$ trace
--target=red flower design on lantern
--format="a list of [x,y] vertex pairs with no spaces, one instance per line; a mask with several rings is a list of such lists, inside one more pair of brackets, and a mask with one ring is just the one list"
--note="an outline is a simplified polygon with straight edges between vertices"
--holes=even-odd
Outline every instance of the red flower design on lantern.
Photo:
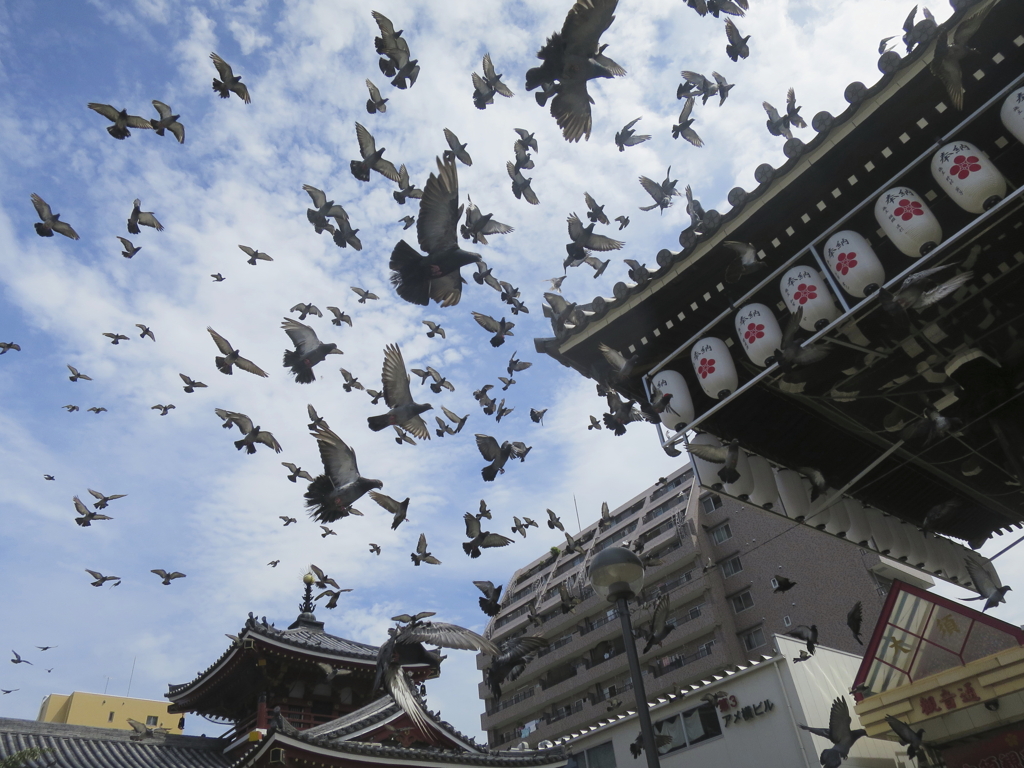
[[698,366],[698,373],[702,379],[715,372],[715,359],[711,358],[702,358]]
[[911,201],[905,198],[900,200],[898,206],[894,211],[894,215],[901,218],[905,221],[909,220],[916,215],[923,215],[923,205],[918,201]]
[[758,339],[764,337],[764,325],[762,324],[749,323],[744,335],[748,344],[751,344]]
[[801,283],[793,295],[793,299],[802,306],[808,301],[817,297],[817,290],[815,285],[812,285]]
[[851,252],[847,253],[839,253],[835,266],[835,270],[844,276],[857,265],[856,256],[856,252]]
[[982,167],[977,156],[969,156],[959,155],[954,158],[953,164],[950,169],[950,174],[964,180],[973,172],[979,171]]

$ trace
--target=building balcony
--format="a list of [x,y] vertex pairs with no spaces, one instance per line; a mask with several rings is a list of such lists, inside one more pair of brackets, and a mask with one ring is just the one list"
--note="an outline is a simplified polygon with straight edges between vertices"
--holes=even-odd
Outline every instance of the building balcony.
[[[505,703],[504,697],[493,711],[489,710],[481,716],[481,727],[485,730],[505,730],[510,723],[524,723],[539,717],[546,706],[550,706],[550,702],[536,688],[534,695],[522,699],[506,707],[502,708]],[[490,700],[487,704],[490,708]]]

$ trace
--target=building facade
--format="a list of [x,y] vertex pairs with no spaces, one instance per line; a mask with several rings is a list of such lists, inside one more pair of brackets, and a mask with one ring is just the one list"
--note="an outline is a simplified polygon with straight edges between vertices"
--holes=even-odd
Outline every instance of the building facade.
[[37,720],[42,722],[59,723],[108,729],[133,730],[128,722],[130,718],[153,728],[167,728],[170,734],[181,734],[184,727],[184,715],[168,713],[168,702],[81,692],[76,691],[68,695],[60,694],[49,694],[42,702]]
[[[879,614],[889,583],[896,576],[926,588],[934,583],[927,574],[816,531],[812,527],[694,488],[692,469],[687,466],[610,512],[610,521],[591,524],[576,537],[586,551],[567,555],[548,553],[516,572],[509,581],[500,613],[490,621],[485,634],[498,643],[522,635],[540,635],[550,641],[517,679],[506,683],[497,702],[484,682],[479,690],[486,709],[480,720],[492,749],[527,741],[532,747],[634,707],[628,664],[616,610],[588,587],[588,559],[609,546],[629,545],[648,562],[644,589],[632,603],[634,629],[649,621],[656,598],[668,594],[673,629],[662,643],[641,656],[646,692],[653,699],[769,652],[770,636],[800,624],[817,626],[821,643],[859,656],[862,649],[846,625],[846,614],[855,602],[861,602],[865,628],[871,626]],[[579,604],[564,613],[560,586]],[[774,593],[780,576],[797,583],[786,592]],[[821,581],[825,572],[832,584],[841,585],[841,599]],[[480,655],[477,665],[484,670],[489,659]]]

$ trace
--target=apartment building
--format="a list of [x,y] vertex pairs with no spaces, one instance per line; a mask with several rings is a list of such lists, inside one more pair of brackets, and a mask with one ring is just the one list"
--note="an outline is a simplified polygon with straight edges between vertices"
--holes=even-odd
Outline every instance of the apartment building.
[[[847,611],[860,600],[865,629],[874,625],[893,577],[926,588],[934,583],[927,574],[780,516],[696,489],[700,496],[689,504],[693,471],[687,466],[612,511],[610,524],[591,523],[577,536],[587,551],[569,556],[548,551],[510,577],[501,611],[488,625],[485,633],[497,643],[523,634],[540,635],[552,642],[515,681],[506,682],[497,704],[484,682],[478,689],[486,710],[480,718],[491,748],[506,748],[527,740],[533,747],[635,707],[617,610],[593,592],[587,581],[589,558],[609,546],[630,545],[649,560],[644,589],[631,604],[635,629],[649,621],[656,598],[669,594],[674,629],[661,645],[640,657],[649,700],[773,652],[770,637],[799,624],[816,625],[822,645],[860,655],[862,648],[846,624]],[[564,613],[558,589],[563,583],[580,604]],[[798,584],[785,593],[774,593],[780,575]],[[482,670],[488,659],[480,656],[477,664]]]

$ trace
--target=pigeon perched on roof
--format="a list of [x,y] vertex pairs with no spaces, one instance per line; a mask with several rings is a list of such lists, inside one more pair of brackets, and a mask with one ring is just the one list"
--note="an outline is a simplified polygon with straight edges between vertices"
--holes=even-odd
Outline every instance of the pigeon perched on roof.
[[485,673],[485,681],[492,695],[492,700],[495,705],[499,702],[502,694],[501,684],[506,681],[514,681],[522,674],[526,665],[538,651],[549,646],[549,641],[542,637],[536,636],[521,636],[505,640],[502,644],[501,652],[493,658]]
[[886,722],[897,736],[901,745],[908,746],[907,755],[908,759],[912,761],[922,751],[924,728],[914,731],[912,727],[904,723],[891,715],[885,717]]
[[923,19],[915,24],[915,18],[919,6],[915,5],[906,18],[903,25],[904,32],[902,39],[906,46],[907,53],[910,53],[913,49],[929,40],[937,28],[937,23],[933,15],[927,7],[922,8]]
[[232,92],[237,95],[247,104],[252,103],[247,86],[241,82],[241,77],[234,75],[231,66],[215,53],[211,53],[210,57],[218,72],[220,79],[213,79],[212,89],[222,98],[227,100]]
[[665,180],[659,184],[646,176],[640,176],[639,181],[644,190],[654,199],[655,203],[649,206],[641,206],[639,210],[648,211],[658,207],[663,211],[672,205],[672,197],[681,195],[675,188],[677,180],[670,180],[671,168],[669,165]]
[[382,158],[385,148],[377,149],[374,138],[364,126],[357,122],[355,123],[357,140],[361,159],[350,161],[350,169],[353,176],[360,181],[368,182],[370,178],[370,170],[374,170],[388,179],[396,183],[400,180],[397,168],[389,161]]
[[368,425],[372,431],[380,431],[391,425],[399,425],[419,439],[430,439],[429,430],[420,415],[433,407],[429,404],[419,404],[414,401],[409,387],[410,379],[400,349],[396,344],[385,346],[382,379],[385,402],[391,409],[385,414],[368,418]]
[[986,600],[985,604],[982,608],[983,612],[1005,602],[1005,593],[1012,588],[1008,586],[1000,586],[997,580],[992,577],[989,572],[972,559],[965,558],[965,564],[974,589],[979,593],[978,597],[962,599],[965,601]]
[[87,107],[95,111],[109,120],[114,124],[106,127],[107,132],[115,139],[124,140],[131,135],[129,128],[144,129],[153,129],[151,121],[142,117],[128,114],[126,109],[118,110],[109,104],[88,103]]
[[138,198],[133,201],[133,208],[127,222],[127,230],[132,234],[140,234],[139,225],[150,227],[162,232],[164,227],[156,218],[153,212],[145,212],[140,210],[141,202]]
[[316,380],[312,368],[324,360],[328,355],[344,353],[333,343],[325,343],[321,342],[312,328],[291,318],[284,318],[281,327],[287,334],[295,346],[295,350],[285,350],[283,357],[283,367],[289,367],[297,382],[302,383],[310,383]]
[[437,159],[438,173],[430,175],[424,187],[424,194],[417,223],[417,235],[420,248],[428,253],[424,257],[402,239],[393,249],[390,262],[392,284],[401,298],[411,303],[427,306],[431,298],[442,306],[454,306],[461,298],[462,286],[461,267],[480,260],[480,255],[460,249],[456,230],[463,211],[458,203],[459,187],[457,170],[453,159],[444,161]]
[[333,522],[353,513],[351,505],[369,491],[383,487],[381,480],[370,479],[360,476],[355,453],[342,439],[323,424],[314,430],[324,468],[324,474],[319,475],[308,487],[304,495],[311,517],[318,522]]
[[225,357],[215,357],[215,365],[220,372],[227,375],[233,375],[232,365],[242,370],[261,377],[265,377],[269,375],[249,360],[241,356],[238,349],[233,349],[231,344],[208,325],[207,329],[221,353]]
[[60,214],[54,214],[48,204],[34,192],[30,198],[41,221],[34,224],[35,232],[42,237],[52,237],[54,232],[61,234],[76,241],[81,238],[70,225],[60,220]]
[[615,134],[614,140],[620,152],[623,152],[627,146],[634,146],[649,140],[651,135],[637,135],[633,127],[643,117],[638,117],[628,123]]
[[[828,729],[814,728],[799,724],[799,728],[832,741],[833,747],[824,749],[820,756],[820,763],[823,768],[838,768],[844,760],[848,757],[850,748],[860,738],[866,735],[865,729],[850,730],[852,721],[848,705],[844,697],[837,697],[831,707]],[[806,661],[802,658],[797,661]]]
[[613,22],[617,0],[586,0],[575,3],[566,16],[560,32],[552,33],[537,55],[544,63],[526,72],[526,87],[529,92],[541,86],[546,94],[553,94],[550,109],[566,141],[576,142],[585,136],[588,140],[592,131],[591,99],[587,87],[588,81],[595,78],[608,78],[624,75],[626,71],[603,53],[605,46],[600,46],[600,37]]

